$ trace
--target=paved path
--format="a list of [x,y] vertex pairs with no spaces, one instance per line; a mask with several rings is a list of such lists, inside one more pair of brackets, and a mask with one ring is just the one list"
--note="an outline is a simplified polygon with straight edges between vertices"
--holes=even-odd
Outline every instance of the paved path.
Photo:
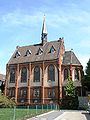
[[40,115],[32,118],[26,119],[29,120],[90,120],[90,114],[88,112],[84,111],[72,111],[66,110],[68,111],[61,110],[59,111],[54,111]]
[[59,115],[63,114],[63,111],[52,111],[41,115],[39,115],[35,117],[27,119],[28,120],[53,120],[59,116]]

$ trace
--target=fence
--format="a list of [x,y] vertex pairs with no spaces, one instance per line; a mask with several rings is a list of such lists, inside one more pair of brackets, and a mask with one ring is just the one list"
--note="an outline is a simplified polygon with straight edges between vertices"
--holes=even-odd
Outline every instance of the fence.
[[53,110],[57,110],[58,108],[58,106],[54,104],[49,104],[51,105],[41,105],[27,106],[20,106],[16,107],[16,106],[13,108],[0,108],[0,120],[26,120],[24,119],[29,118],[39,114],[47,112]]
[[88,105],[88,98],[86,97],[78,97],[79,103],[79,108],[82,109],[87,109]]

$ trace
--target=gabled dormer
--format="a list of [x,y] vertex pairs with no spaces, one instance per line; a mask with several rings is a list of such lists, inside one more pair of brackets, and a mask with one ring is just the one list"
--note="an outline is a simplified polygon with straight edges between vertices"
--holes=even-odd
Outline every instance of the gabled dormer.
[[39,48],[36,55],[41,55],[43,53],[43,49],[41,48]]
[[19,51],[16,51],[14,58],[17,58],[21,56],[19,55],[21,55]]
[[52,46],[50,49],[49,53],[54,53],[56,51],[54,47]]
[[31,50],[27,50],[25,56],[30,56],[32,54]]

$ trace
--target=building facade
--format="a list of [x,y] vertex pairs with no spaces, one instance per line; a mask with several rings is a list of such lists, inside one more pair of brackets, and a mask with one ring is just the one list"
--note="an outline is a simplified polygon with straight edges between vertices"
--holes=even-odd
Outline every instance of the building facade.
[[61,97],[62,98],[64,95],[64,87],[67,83],[68,76],[69,74],[71,78],[74,82],[74,84],[78,90],[78,94],[81,95],[81,82],[83,70],[83,68],[81,64],[77,58],[72,50],[70,51],[65,51],[64,40],[64,38],[60,38],[57,40],[48,42],[47,39],[47,31],[46,27],[45,16],[44,18],[41,37],[41,42],[42,43],[33,45],[25,46],[19,47],[21,46],[17,46],[15,51],[6,66],[6,76],[5,91],[5,95],[14,98],[17,104],[17,105],[24,104],[29,104],[27,105],[34,104],[46,104],[55,103],[57,104]]

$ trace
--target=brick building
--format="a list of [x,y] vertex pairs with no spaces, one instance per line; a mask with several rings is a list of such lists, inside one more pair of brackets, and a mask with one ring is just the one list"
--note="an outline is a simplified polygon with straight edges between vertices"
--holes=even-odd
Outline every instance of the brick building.
[[14,97],[17,104],[41,104],[58,103],[58,100],[64,95],[64,91],[63,89],[67,82],[68,75],[70,74],[71,79],[74,81],[74,84],[78,90],[78,94],[81,95],[81,82],[83,70],[83,68],[81,64],[77,58],[72,50],[70,51],[65,51],[64,40],[63,38],[59,38],[58,40],[48,42],[47,39],[47,31],[46,27],[45,16],[44,18],[42,30],[41,39],[41,43],[27,46],[21,46],[23,47],[17,46],[15,51],[6,66],[6,76],[5,91],[5,95],[9,96],[10,97]]

